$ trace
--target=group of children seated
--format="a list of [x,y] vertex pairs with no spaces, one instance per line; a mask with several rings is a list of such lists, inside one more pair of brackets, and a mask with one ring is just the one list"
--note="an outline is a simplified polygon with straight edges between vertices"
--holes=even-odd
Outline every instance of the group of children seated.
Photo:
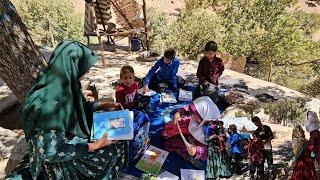
[[[241,161],[244,151],[240,144],[241,138],[235,125],[230,125],[227,130],[223,127],[223,122],[219,120],[220,116],[220,111],[215,103],[207,96],[202,96],[201,91],[212,84],[217,86],[219,77],[221,76],[224,70],[224,66],[222,60],[216,56],[217,48],[217,44],[213,41],[209,41],[205,47],[205,56],[200,60],[197,72],[199,83],[196,89],[193,102],[183,108],[177,109],[172,112],[172,121],[166,124],[162,132],[163,142],[165,150],[176,153],[183,159],[189,162],[196,168],[202,168],[203,163],[206,161],[206,178],[230,177],[234,173],[241,173]],[[151,89],[157,92],[171,91],[177,93],[183,88],[183,84],[178,80],[177,73],[179,68],[180,62],[174,49],[168,49],[164,52],[164,56],[158,60],[150,70],[140,84],[136,80],[133,67],[127,65],[122,67],[120,71],[120,83],[117,87],[115,92],[116,102],[120,103],[125,109],[137,109],[136,99],[138,89],[142,88],[145,94]],[[249,157],[251,164],[250,173],[253,177],[256,167],[258,170],[258,176],[261,177],[263,173],[263,163],[265,158],[269,159],[268,164],[272,165],[272,151],[264,143],[269,143],[273,137],[272,133],[269,127],[261,125],[261,121],[254,117],[253,121],[258,127],[257,131],[253,134],[253,139],[248,146]],[[147,136],[150,123],[145,120],[135,126],[135,135],[141,137],[135,138],[132,143],[136,145],[131,147],[131,151],[137,152],[132,159],[138,157],[147,148],[148,138]],[[227,149],[226,144],[232,146]],[[227,155],[229,151],[232,156]],[[230,157],[233,160],[231,165]],[[269,154],[264,151],[269,150]],[[137,138],[141,141],[136,142]]]

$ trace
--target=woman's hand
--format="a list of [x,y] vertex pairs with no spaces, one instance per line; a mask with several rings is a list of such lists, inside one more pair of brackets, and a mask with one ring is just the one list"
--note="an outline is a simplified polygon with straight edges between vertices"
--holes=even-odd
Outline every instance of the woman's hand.
[[112,141],[108,140],[108,133],[106,132],[101,139],[98,140],[92,143],[88,143],[89,148],[89,152],[91,152],[99,149],[113,144],[117,142],[116,141]]
[[214,134],[210,136],[209,139],[209,140],[216,139],[219,137],[215,134]]
[[173,117],[174,125],[176,125],[178,121],[179,121],[181,120],[181,116],[180,112],[176,112]]
[[187,148],[188,154],[193,157],[194,156],[196,155],[196,146],[191,146]]

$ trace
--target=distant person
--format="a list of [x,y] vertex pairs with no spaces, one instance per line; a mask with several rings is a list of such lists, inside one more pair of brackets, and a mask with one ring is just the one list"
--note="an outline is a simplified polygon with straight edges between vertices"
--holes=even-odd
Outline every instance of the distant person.
[[[263,164],[264,160],[263,151],[263,143],[259,137],[259,135],[257,131],[256,130],[253,134],[253,139],[249,142],[248,147],[248,153],[250,169],[250,178],[251,180],[258,179],[263,179],[264,170],[264,166]],[[257,174],[256,178],[253,177],[255,177],[254,175],[257,170]]]
[[228,140],[228,142],[231,146],[232,164],[233,169],[235,174],[241,174],[241,150],[240,143],[241,139],[240,136],[237,131],[237,126],[233,124],[230,124],[228,130],[230,136]]
[[315,151],[314,149],[315,155],[316,160],[318,164],[319,166],[320,164],[320,130],[319,132],[320,127],[320,123],[317,115],[316,112],[310,111],[308,111],[307,116],[306,130],[310,133],[310,137],[309,141],[314,145]]
[[314,163],[311,157],[312,151],[313,153],[314,148],[313,144],[307,141],[305,137],[304,131],[300,125],[296,125],[293,130],[292,135],[292,143],[294,156],[294,167],[293,172],[291,178],[291,180],[317,180],[317,174],[315,168]]
[[125,109],[129,109],[134,108],[134,99],[137,92],[138,87],[138,83],[136,82],[135,81],[134,71],[133,67],[126,65],[127,66],[123,66],[120,71],[120,85],[117,87],[115,95],[116,95],[116,102],[121,103],[122,105]]
[[150,69],[143,82],[144,88],[144,92],[145,92],[149,91],[149,88],[154,90],[158,92],[161,91],[168,90],[172,90],[173,92],[177,92],[178,90],[178,81],[177,74],[180,63],[179,59],[177,57],[176,59],[176,54],[175,50],[170,48],[171,49],[167,49],[164,53],[164,56],[156,62],[154,66]]
[[205,89],[210,85],[208,84],[218,85],[218,80],[221,75],[222,75],[225,68],[222,60],[216,56],[216,53],[218,49],[217,43],[213,41],[209,41],[205,46],[205,56],[200,60],[197,71],[196,75],[199,80],[199,88]]
[[256,133],[258,134],[260,139],[262,140],[264,147],[263,153],[264,155],[264,161],[266,160],[268,165],[269,173],[272,174],[273,170],[273,161],[272,146],[271,142],[274,138],[273,133],[270,127],[266,125],[263,125],[259,117],[256,116],[252,118],[252,122],[258,127],[255,132]]

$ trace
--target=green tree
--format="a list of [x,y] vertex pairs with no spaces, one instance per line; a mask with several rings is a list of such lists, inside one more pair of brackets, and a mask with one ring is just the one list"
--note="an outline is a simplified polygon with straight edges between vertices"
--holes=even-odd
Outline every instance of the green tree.
[[39,0],[41,1],[33,0],[14,0],[14,3],[22,19],[26,24],[31,35],[36,44],[40,45],[44,45],[53,47],[59,42],[65,39],[70,39],[80,41],[84,41],[83,34],[83,25],[84,15],[77,13],[71,3],[67,1],[63,0]]

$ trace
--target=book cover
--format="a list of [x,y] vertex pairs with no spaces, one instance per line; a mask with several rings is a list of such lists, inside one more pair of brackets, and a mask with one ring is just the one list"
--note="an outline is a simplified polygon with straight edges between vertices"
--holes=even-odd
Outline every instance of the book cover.
[[179,180],[179,177],[167,171],[164,172],[160,174],[156,177],[156,180]]
[[156,176],[159,172],[169,153],[169,152],[166,151],[151,145],[150,145],[148,149],[146,150],[144,154],[136,165],[136,169],[137,168],[152,175],[154,175]]
[[161,102],[164,103],[177,103],[177,100],[174,94],[172,93],[161,93]]
[[121,110],[123,111],[101,112],[95,112],[93,115],[93,123],[91,133],[91,139],[93,140],[97,140],[101,138],[104,134],[106,132],[108,132],[108,139],[111,140],[132,140],[134,135],[133,126],[133,112],[128,110]]
[[147,96],[152,96],[158,94],[156,92],[150,89],[148,92],[144,92],[142,88],[140,89],[137,90],[137,91],[140,95]]
[[199,170],[185,169],[181,169],[181,180],[205,180],[205,171],[203,170]]
[[192,91],[188,91],[180,89],[179,94],[179,98],[178,96],[179,101],[192,101],[193,96],[192,95]]

